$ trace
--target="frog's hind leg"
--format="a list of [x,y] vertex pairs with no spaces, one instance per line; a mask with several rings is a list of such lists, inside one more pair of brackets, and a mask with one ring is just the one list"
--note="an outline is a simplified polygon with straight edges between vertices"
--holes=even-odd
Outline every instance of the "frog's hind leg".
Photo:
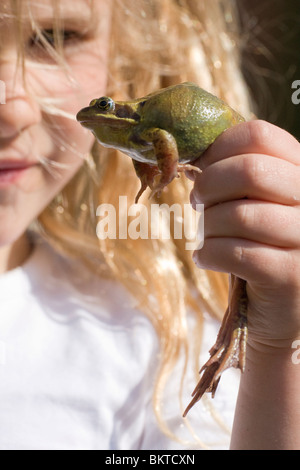
[[216,342],[210,351],[210,358],[201,369],[199,373],[203,373],[195,389],[192,394],[193,398],[185,411],[183,416],[185,417],[194,404],[201,399],[202,395],[206,392],[211,392],[213,397],[219,382],[222,372],[230,367],[240,368],[244,372],[245,363],[247,334],[247,306],[248,302],[247,298],[245,281],[232,275],[231,278],[231,288],[229,305],[224,316]]
[[134,160],[133,159],[133,164],[137,175],[141,182],[141,187],[137,194],[135,198],[135,203],[137,203],[140,197],[149,186],[152,190],[153,188],[154,180],[155,176],[159,174],[159,171],[157,167],[152,165]]

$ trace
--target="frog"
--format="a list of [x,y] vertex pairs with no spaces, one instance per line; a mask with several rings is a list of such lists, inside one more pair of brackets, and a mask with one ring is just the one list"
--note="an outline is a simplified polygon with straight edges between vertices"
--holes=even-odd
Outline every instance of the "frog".
[[200,168],[191,164],[201,156],[220,134],[228,128],[243,121],[243,117],[222,100],[191,82],[185,82],[155,91],[141,98],[125,101],[114,101],[111,97],[104,96],[92,100],[89,105],[78,112],[76,118],[82,126],[89,129],[103,146],[115,148],[132,158],[135,171],[141,182],[141,187],[135,198],[135,203],[149,186],[151,190],[150,199],[156,195],[159,198],[163,189],[181,172],[190,170],[201,173]]
[[[135,171],[142,185],[135,198],[136,203],[147,188],[151,189],[150,198],[160,197],[162,192],[180,172],[189,171],[201,172],[200,168],[194,164],[222,132],[243,122],[244,118],[224,101],[191,82],[185,82],[155,91],[141,98],[124,101],[114,101],[111,97],[103,96],[90,102],[89,106],[80,110],[76,117],[78,122],[93,133],[98,141],[104,146],[117,149],[132,158]],[[205,392],[209,392],[214,396],[222,373],[229,367],[239,368],[243,372],[245,368],[246,347],[248,330],[247,323],[247,309],[248,301],[245,281],[231,274],[229,304],[220,327],[216,342],[209,352],[211,356],[200,370],[201,377],[192,394],[192,399],[183,413],[184,418],[190,410],[201,398]]]

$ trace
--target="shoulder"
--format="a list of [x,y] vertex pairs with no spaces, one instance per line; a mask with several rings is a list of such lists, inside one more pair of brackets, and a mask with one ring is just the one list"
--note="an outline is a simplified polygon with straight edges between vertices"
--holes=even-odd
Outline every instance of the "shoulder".
[[103,278],[92,272],[79,261],[65,257],[58,253],[43,240],[39,238],[30,261],[24,266],[23,271],[27,275],[31,285],[31,291],[36,300],[41,302],[53,313],[66,319],[71,317],[81,320],[85,320],[99,327],[120,332],[122,328],[126,334],[130,336],[132,331],[137,340],[139,338],[135,333],[136,329],[147,331],[149,336],[153,339],[155,333],[151,323],[140,311],[137,307],[135,299],[128,293],[121,283],[113,279]]

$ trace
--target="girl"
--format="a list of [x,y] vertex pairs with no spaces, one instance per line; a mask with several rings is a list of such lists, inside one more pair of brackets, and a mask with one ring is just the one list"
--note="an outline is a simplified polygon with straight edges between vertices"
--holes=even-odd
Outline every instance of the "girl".
[[[246,117],[251,117],[247,93],[239,69],[233,2],[156,1],[54,0],[35,1],[3,0],[0,7],[0,77],[6,86],[6,104],[0,105],[0,286],[1,308],[0,325],[1,353],[0,448],[5,449],[169,449],[189,446],[227,448],[226,431],[232,424],[239,375],[230,370],[224,375],[213,406],[207,397],[191,411],[191,422],[180,418],[197,377],[190,377],[193,364],[197,369],[200,344],[202,349],[201,364],[217,333],[219,319],[226,305],[227,278],[213,271],[231,272],[247,280],[249,303],[249,339],[246,371],[241,380],[231,441],[232,448],[297,448],[299,444],[298,390],[299,368],[291,361],[291,346],[299,336],[299,244],[297,233],[299,144],[290,134],[268,123],[253,120],[223,133],[199,161],[204,172],[191,183],[183,177],[171,184],[159,202],[187,202],[191,188],[191,203],[205,202],[205,245],[193,255],[197,266],[211,271],[198,270],[184,246],[185,240],[96,239],[96,209],[101,202],[113,204],[117,211],[119,194],[133,200],[139,185],[128,157],[99,150],[89,133],[74,120],[75,113],[92,99],[106,94],[115,98],[129,99],[171,84],[191,80],[224,99]],[[185,370],[189,376],[182,386]]]

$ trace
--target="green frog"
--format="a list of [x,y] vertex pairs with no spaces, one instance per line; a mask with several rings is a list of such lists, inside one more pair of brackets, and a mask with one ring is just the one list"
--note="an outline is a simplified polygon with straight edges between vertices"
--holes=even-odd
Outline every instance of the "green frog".
[[155,195],[160,196],[162,189],[178,176],[178,172],[189,170],[201,171],[198,167],[191,165],[214,141],[224,130],[244,120],[243,118],[223,101],[192,83],[187,82],[156,91],[142,98],[126,101],[115,101],[106,96],[92,100],[89,106],[79,111],[77,118],[81,125],[91,130],[102,145],[115,148],[126,154],[132,158],[136,173],[141,181],[141,187],[136,197],[136,202],[148,186],[152,189],[150,198]]
[[[136,202],[148,186],[152,189],[151,196],[160,196],[161,192],[181,171],[192,170],[200,172],[199,168],[192,165],[223,131],[245,120],[223,101],[192,83],[187,82],[156,91],[142,98],[126,101],[117,101],[105,96],[91,101],[90,105],[78,112],[77,119],[83,126],[91,130],[102,145],[115,148],[128,155],[132,158],[136,173],[141,181],[141,187],[136,197]],[[184,412],[184,417],[195,403],[207,392],[215,393],[222,372],[229,367],[235,367],[244,370],[247,335],[247,305],[246,282],[232,275],[229,305],[226,312],[215,344],[210,351],[210,358],[201,369],[202,375],[192,395],[193,399]]]

